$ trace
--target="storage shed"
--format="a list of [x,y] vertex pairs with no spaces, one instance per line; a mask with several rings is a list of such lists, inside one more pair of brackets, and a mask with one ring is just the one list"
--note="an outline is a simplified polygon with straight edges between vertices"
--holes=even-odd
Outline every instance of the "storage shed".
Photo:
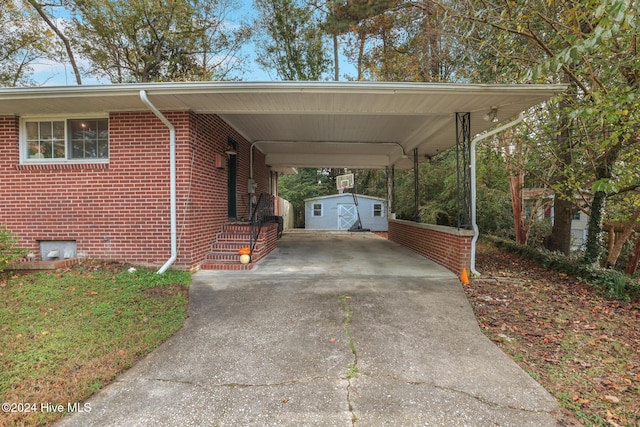
[[355,195],[351,193],[343,193],[334,195],[311,198],[305,200],[305,229],[332,230],[348,230],[357,222],[359,212],[362,229],[368,229],[372,231],[388,231],[388,225],[386,199],[362,195]]

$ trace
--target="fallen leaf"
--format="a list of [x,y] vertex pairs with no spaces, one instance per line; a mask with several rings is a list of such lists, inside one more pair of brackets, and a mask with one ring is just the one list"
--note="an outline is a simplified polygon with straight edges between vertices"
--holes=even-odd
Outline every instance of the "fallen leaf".
[[98,293],[94,291],[92,291],[91,290],[90,295],[97,295]]
[[289,399],[290,398],[286,398],[282,400],[282,403],[288,403]]
[[336,342],[336,338],[332,338],[328,341],[331,343],[335,343]]
[[125,353],[125,351],[124,350],[120,350],[117,352],[121,355],[124,355]]
[[47,335],[50,333],[47,331],[42,331],[42,335]]
[[614,421],[616,421],[620,420],[620,417],[618,415],[614,414],[613,414],[609,411],[607,411],[606,418],[606,420],[610,423],[612,427],[622,427],[622,425]]
[[572,400],[581,404],[586,404],[590,403],[590,401],[589,399],[585,399],[578,396],[574,396],[573,395]]
[[605,394],[604,399],[612,403],[619,403],[620,401],[620,399],[618,397],[610,395],[606,395]]

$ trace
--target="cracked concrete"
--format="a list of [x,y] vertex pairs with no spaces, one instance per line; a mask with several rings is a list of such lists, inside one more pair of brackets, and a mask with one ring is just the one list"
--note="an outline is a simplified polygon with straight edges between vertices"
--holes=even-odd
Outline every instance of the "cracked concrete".
[[197,272],[190,288],[189,316],[182,330],[90,399],[91,411],[65,417],[60,426],[203,426],[262,426],[266,425],[343,426],[555,426],[557,405],[553,398],[481,333],[457,278],[453,274],[404,248],[368,233],[340,234],[289,233],[284,236],[278,249],[249,272]]

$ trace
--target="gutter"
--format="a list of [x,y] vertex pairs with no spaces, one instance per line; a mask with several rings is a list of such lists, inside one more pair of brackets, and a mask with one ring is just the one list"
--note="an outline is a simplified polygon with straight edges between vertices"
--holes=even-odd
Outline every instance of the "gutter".
[[495,129],[485,133],[478,135],[471,140],[470,151],[470,171],[471,203],[471,221],[474,233],[474,236],[471,243],[470,268],[472,274],[478,276],[481,274],[475,269],[476,245],[479,235],[479,229],[477,224],[476,205],[476,144],[481,141],[487,138],[514,126],[520,123],[524,118],[524,112],[521,112],[518,118]]
[[157,272],[157,274],[162,274],[177,260],[177,214],[176,181],[176,132],[175,128],[169,121],[149,100],[144,89],[139,92],[141,101],[148,106],[151,111],[166,125],[170,132],[170,212],[171,256]]

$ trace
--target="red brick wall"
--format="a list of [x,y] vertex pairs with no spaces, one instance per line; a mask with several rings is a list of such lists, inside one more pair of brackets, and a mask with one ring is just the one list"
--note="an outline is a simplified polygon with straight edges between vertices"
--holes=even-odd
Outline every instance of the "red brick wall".
[[[238,144],[237,155],[238,168],[237,185],[237,199],[238,215],[248,217],[248,203],[247,184],[249,177],[249,154],[250,144],[239,134],[216,115],[206,114],[191,114],[191,145],[193,160],[189,207],[185,229],[179,249],[179,261],[183,262],[181,253],[188,248],[193,267],[199,263],[210,250],[217,234],[228,220],[227,187],[227,155],[223,156],[222,169],[213,167],[216,154],[224,154],[229,136]],[[258,191],[268,191],[268,178],[265,182],[264,176],[268,176],[268,169],[265,164],[263,155],[257,151],[254,161],[254,178],[258,184]],[[189,245],[183,245],[184,240],[189,241]]]
[[[38,240],[76,240],[78,251],[92,258],[123,260],[143,264],[162,265],[170,256],[169,153],[169,132],[165,125],[149,111],[110,114],[110,162],[106,164],[20,165],[19,150],[19,117],[0,117],[0,180],[2,187],[0,198],[0,221],[19,236],[22,246],[39,255]],[[208,250],[221,224],[227,220],[227,169],[215,169],[213,159],[215,153],[223,153],[230,135],[239,143],[238,207],[243,206],[242,195],[246,199],[246,181],[248,177],[248,157],[249,143],[215,115],[198,115],[188,112],[164,113],[176,128],[177,146],[177,203],[178,259],[175,266],[190,268],[197,265]],[[257,155],[259,191],[268,190],[268,183],[261,177],[266,174],[263,156]]]
[[457,275],[461,273],[463,268],[470,270],[471,243],[473,236],[473,232],[468,230],[459,230],[455,228],[417,223],[399,220],[389,220],[388,238],[445,267]]

